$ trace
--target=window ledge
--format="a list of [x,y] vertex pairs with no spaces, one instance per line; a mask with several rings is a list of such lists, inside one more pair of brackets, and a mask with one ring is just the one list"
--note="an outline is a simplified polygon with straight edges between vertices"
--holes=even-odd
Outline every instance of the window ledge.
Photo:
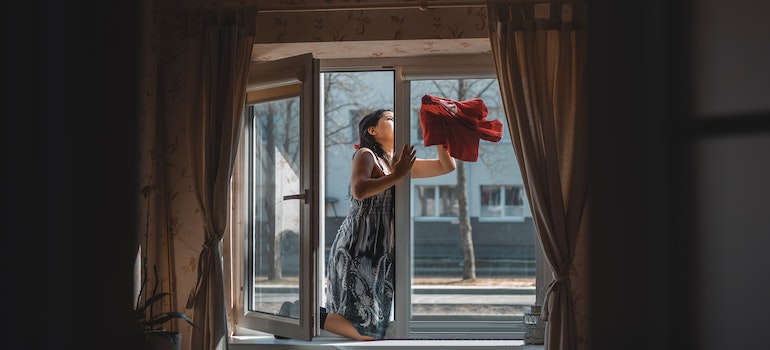
[[310,341],[305,341],[290,339],[277,339],[271,336],[233,336],[230,341],[230,350],[280,349],[320,350],[333,349],[365,349],[374,348],[397,349],[469,349],[508,349],[531,350],[544,350],[544,345],[534,345],[526,344],[521,340],[385,340],[361,342],[333,337],[317,337]]

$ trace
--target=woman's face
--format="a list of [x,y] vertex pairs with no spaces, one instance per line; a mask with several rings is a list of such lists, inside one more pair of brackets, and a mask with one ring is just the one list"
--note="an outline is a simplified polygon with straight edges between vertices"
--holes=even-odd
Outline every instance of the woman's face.
[[379,143],[384,147],[392,149],[394,141],[394,114],[390,111],[385,111],[382,115],[375,126],[370,127],[369,132],[375,139]]

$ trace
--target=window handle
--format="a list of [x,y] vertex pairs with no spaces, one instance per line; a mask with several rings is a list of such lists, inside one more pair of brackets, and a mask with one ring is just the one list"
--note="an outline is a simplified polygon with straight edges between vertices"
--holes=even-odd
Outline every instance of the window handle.
[[291,195],[287,195],[283,197],[283,200],[285,200],[302,199],[306,205],[308,202],[309,194],[309,190],[305,188],[304,193],[300,194]]

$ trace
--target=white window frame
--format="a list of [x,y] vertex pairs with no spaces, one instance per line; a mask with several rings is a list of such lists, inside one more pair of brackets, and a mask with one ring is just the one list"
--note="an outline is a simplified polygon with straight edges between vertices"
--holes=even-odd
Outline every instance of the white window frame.
[[[233,251],[242,250],[241,265],[233,270],[240,272],[235,282],[239,292],[237,297],[234,318],[237,325],[236,334],[244,330],[258,330],[296,339],[310,340],[317,334],[318,314],[317,289],[319,285],[317,253],[320,219],[318,207],[322,209],[323,188],[317,185],[319,178],[323,179],[323,159],[317,156],[318,148],[313,146],[324,141],[319,131],[318,90],[318,62],[310,53],[265,63],[253,63],[250,67],[245,111],[250,104],[269,100],[275,96],[295,96],[300,98],[299,148],[300,152],[299,189],[302,193],[283,193],[283,200],[302,200],[299,211],[299,260],[299,318],[293,318],[249,310],[252,299],[251,293],[256,287],[252,277],[254,256],[249,249],[255,215],[249,195],[238,194],[233,216],[240,218],[242,231],[236,235],[239,239],[234,241]],[[238,160],[235,177],[243,178],[237,181],[240,186],[235,192],[251,191],[251,185],[244,182],[255,167],[250,165],[249,152],[243,152]],[[253,139],[245,123],[241,126],[245,128],[240,146],[262,141]],[[248,146],[241,150],[246,151]]]
[[[520,190],[523,203],[527,200],[525,191],[523,185],[514,185],[510,184],[500,185],[495,185],[481,184],[478,189],[479,203],[480,208],[479,211],[479,221],[485,222],[506,221],[522,222],[525,221],[525,217],[526,211],[523,210],[523,205],[522,206],[522,215],[509,215],[505,210],[506,191],[505,190],[506,187],[518,187]],[[484,194],[481,188],[486,186],[491,187],[498,187],[501,197],[500,210],[503,215],[497,216],[484,216],[483,204],[481,198]]]
[[[434,317],[426,319],[413,318],[411,314],[411,263],[409,264],[396,264],[396,303],[394,309],[396,320],[391,327],[395,327],[396,336],[417,339],[523,339],[524,326],[522,317],[503,317],[478,321],[471,317],[454,317],[450,320]],[[497,78],[493,60],[490,55],[471,55],[467,56],[450,56],[407,59],[400,65],[396,66],[396,115],[410,115],[410,82],[416,80],[467,78]],[[396,186],[396,249],[405,261],[412,261],[412,231],[410,216],[411,210],[411,179],[407,178],[403,183]],[[396,140],[410,140],[410,123],[396,123]]]
[[[410,81],[421,79],[484,78],[496,78],[493,61],[491,55],[463,55],[455,56],[407,58],[344,59],[320,60],[319,72],[332,71],[365,71],[388,70],[394,71],[394,113],[409,116]],[[392,333],[397,338],[427,339],[523,339],[523,317],[494,321],[474,322],[473,317],[456,321],[438,320],[413,320],[411,316],[411,263],[396,263],[396,273],[394,313],[396,320],[391,323]],[[319,251],[324,245],[324,226],[320,219],[326,217],[324,199],[324,156],[323,137],[320,127],[324,123],[320,118],[320,111],[316,110],[314,117],[318,117],[317,130],[312,130],[312,137],[315,141],[311,147],[316,149],[315,174],[305,174],[312,180],[308,185],[313,189],[310,212],[318,221],[310,231],[315,235],[313,240],[303,244],[312,244],[311,258],[317,266],[311,274],[316,287],[301,291],[301,295],[314,294],[316,302],[302,308],[302,317],[313,319],[316,330],[309,336],[330,335],[317,329],[318,316],[316,311],[323,298],[323,254]],[[399,261],[412,261],[411,213],[412,184],[409,178],[396,186],[396,249],[399,253]],[[543,300],[543,277],[547,268],[538,248],[537,256],[536,298],[538,304]],[[396,123],[396,144],[410,139],[410,123]],[[233,335],[248,335],[261,330],[241,322]],[[320,88],[317,81],[314,85],[315,96],[320,96]],[[236,240],[234,250],[243,249]]]
[[[414,220],[419,221],[423,221],[427,220],[432,221],[457,221],[457,216],[451,216],[447,217],[438,215],[440,205],[441,201],[441,195],[440,187],[456,187],[455,185],[435,184],[421,184],[419,185],[414,185],[414,190],[412,194],[412,198],[416,200],[418,196],[418,187],[431,187],[435,190],[434,195],[434,200],[435,202],[433,215],[418,215],[419,213],[415,214]],[[417,209],[415,204],[415,210]]]

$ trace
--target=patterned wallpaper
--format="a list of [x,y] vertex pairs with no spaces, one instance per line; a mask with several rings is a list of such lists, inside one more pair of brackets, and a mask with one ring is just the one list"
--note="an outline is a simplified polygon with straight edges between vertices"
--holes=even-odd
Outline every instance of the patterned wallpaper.
[[[139,206],[137,219],[140,239],[150,272],[150,289],[155,283],[151,268],[156,265],[158,273],[158,290],[170,292],[172,297],[163,299],[163,311],[180,311],[194,318],[192,310],[185,309],[186,299],[195,281],[197,259],[203,239],[202,224],[188,169],[184,122],[186,62],[182,23],[163,8],[164,0],[142,0],[140,45],[141,49],[140,76],[142,90],[139,112],[139,172],[136,186]],[[171,328],[182,333],[182,349],[190,349],[191,326],[183,322],[173,321]]]
[[399,57],[406,56],[438,54],[483,53],[491,51],[487,36],[486,7],[471,7],[467,8],[439,8],[423,11],[416,9],[402,9],[385,11],[363,10],[354,10],[311,12],[278,12],[260,13],[257,18],[257,35],[253,52],[253,61],[267,61],[312,51],[317,58]]
[[[176,6],[188,9],[203,7],[247,7],[254,6],[270,10],[257,15],[257,33],[252,57],[252,61],[268,61],[310,52],[316,57],[325,59],[334,58],[398,57],[421,55],[490,53],[491,49],[487,37],[487,18],[485,6],[456,7],[429,7],[425,10],[417,9],[416,1],[316,0],[196,0],[178,1]],[[383,10],[365,9],[367,4],[393,3],[406,8],[399,8]],[[295,6],[306,7],[320,6],[335,9],[324,11],[292,11]],[[484,1],[474,1],[478,5]]]
[[295,42],[314,42],[376,40],[444,39],[487,38],[486,13],[485,7],[470,7],[468,8],[441,8],[424,11],[412,9],[404,9],[384,11],[364,10],[353,10],[295,13],[260,13],[257,17],[257,33],[256,43]]

